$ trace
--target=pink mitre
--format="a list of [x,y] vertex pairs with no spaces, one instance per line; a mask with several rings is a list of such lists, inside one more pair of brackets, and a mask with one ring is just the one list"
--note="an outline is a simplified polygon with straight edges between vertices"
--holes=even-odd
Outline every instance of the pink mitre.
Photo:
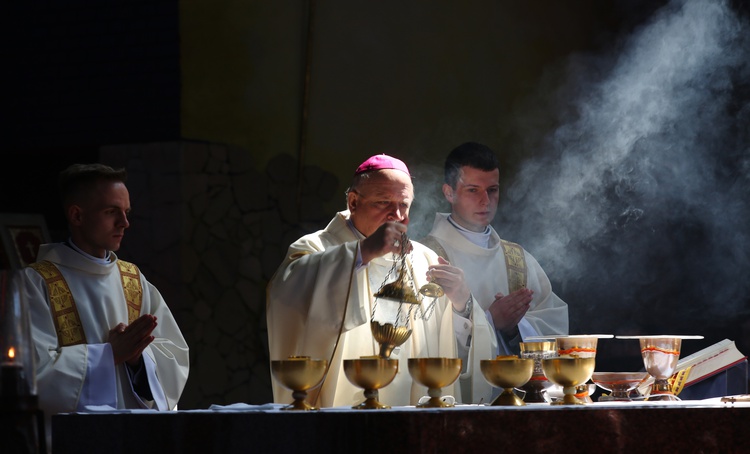
[[392,169],[400,170],[410,176],[409,170],[408,169],[404,162],[396,158],[383,154],[379,154],[371,157],[362,163],[355,172],[355,176],[362,173],[375,170]]

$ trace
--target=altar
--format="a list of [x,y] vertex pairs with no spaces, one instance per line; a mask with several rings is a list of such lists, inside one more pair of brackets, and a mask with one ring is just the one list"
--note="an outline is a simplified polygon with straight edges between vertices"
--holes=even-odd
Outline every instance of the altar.
[[54,454],[101,452],[109,454],[217,453],[356,452],[401,452],[416,453],[449,452],[558,453],[581,452],[711,452],[731,453],[747,451],[747,429],[750,425],[750,402],[715,399],[674,402],[600,402],[584,405],[529,404],[522,407],[503,407],[480,405],[461,405],[451,408],[430,409],[403,407],[381,410],[355,410],[348,408],[328,408],[315,411],[284,411],[279,404],[214,406],[210,409],[163,412],[142,410],[98,411],[55,415],[52,419],[52,445]]

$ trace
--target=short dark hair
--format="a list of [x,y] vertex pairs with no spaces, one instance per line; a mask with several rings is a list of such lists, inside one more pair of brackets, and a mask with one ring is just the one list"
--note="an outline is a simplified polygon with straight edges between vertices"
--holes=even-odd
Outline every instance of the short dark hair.
[[96,190],[96,185],[101,181],[114,181],[126,183],[127,179],[127,172],[125,168],[115,169],[106,165],[98,163],[92,163],[90,164],[75,164],[71,165],[60,173],[58,180],[58,186],[63,207],[79,199]]
[[467,166],[484,171],[491,171],[499,168],[499,161],[493,150],[487,146],[476,142],[467,142],[458,146],[451,151],[446,159],[444,167],[444,174],[445,182],[455,189],[458,181],[458,178],[461,167]]

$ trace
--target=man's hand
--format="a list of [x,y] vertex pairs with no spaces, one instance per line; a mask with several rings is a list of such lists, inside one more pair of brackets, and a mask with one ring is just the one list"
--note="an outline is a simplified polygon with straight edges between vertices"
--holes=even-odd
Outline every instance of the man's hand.
[[526,288],[521,288],[506,296],[500,293],[496,294],[494,302],[490,305],[489,310],[492,316],[495,328],[508,335],[515,332],[517,325],[524,316],[530,307],[533,295],[533,291]]
[[110,330],[108,340],[112,347],[115,365],[125,362],[132,366],[137,366],[139,360],[143,351],[154,339],[151,334],[157,325],[157,321],[156,317],[150,314],[144,314],[128,326],[122,322]]
[[463,312],[470,295],[470,290],[465,281],[463,270],[457,267],[451,265],[448,261],[441,257],[438,257],[438,265],[430,265],[427,274],[428,280],[441,286],[450,300],[456,311]]
[[390,221],[380,226],[373,234],[361,241],[360,246],[363,261],[363,265],[369,263],[372,259],[386,255],[388,253],[400,254],[404,247],[407,254],[414,248],[408,240],[406,240],[408,244],[404,245],[402,243],[406,237],[407,225],[398,222]]

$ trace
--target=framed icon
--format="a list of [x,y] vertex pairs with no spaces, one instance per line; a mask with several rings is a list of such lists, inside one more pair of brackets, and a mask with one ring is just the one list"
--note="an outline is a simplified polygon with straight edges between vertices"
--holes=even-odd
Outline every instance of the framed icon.
[[36,261],[40,245],[49,242],[50,238],[44,217],[40,214],[28,214],[0,213],[0,234],[2,241],[0,248],[0,266],[11,269],[24,267]]

